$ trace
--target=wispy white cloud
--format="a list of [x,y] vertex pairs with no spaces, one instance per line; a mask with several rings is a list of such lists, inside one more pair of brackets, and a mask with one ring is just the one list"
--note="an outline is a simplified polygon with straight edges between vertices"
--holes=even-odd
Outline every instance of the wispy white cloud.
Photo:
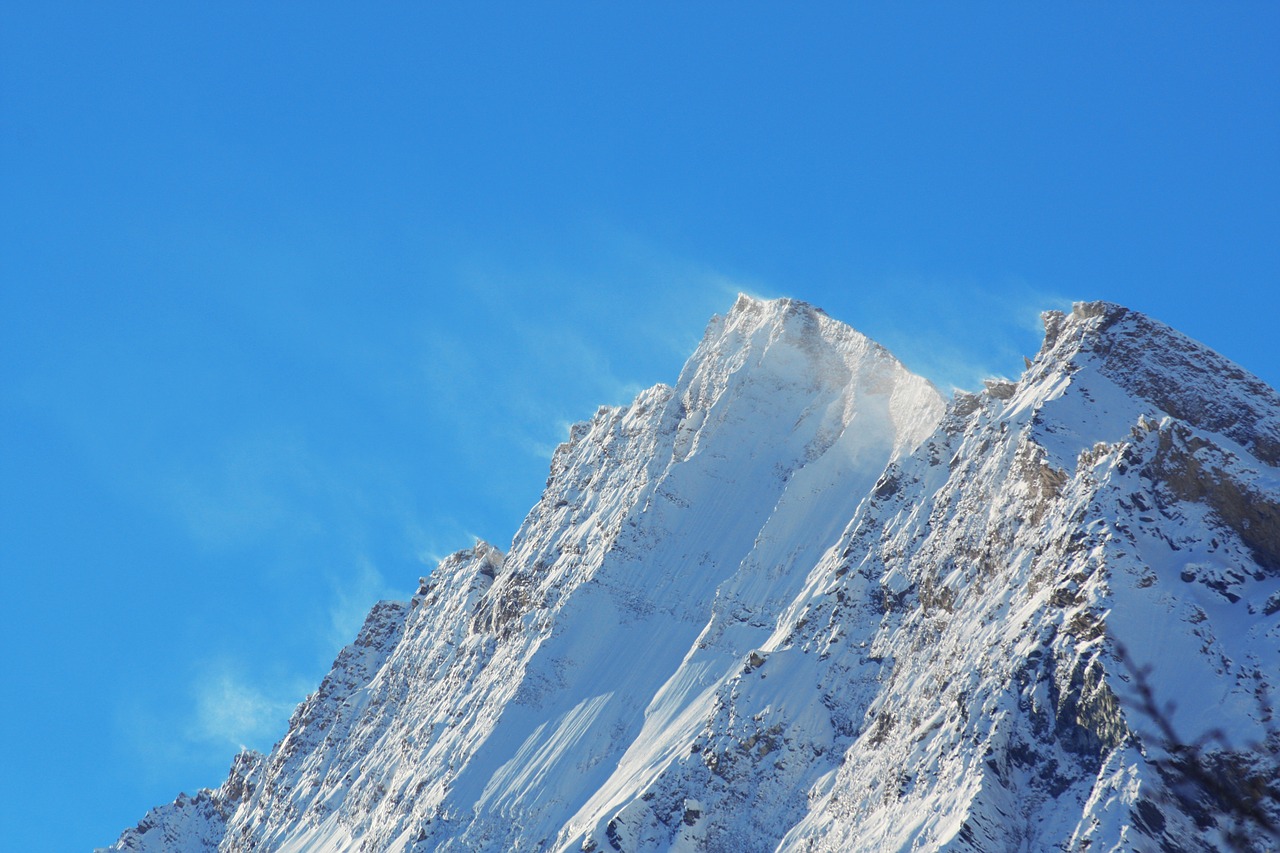
[[783,295],[771,286],[759,281],[738,279],[710,270],[700,270],[696,272],[691,270],[692,275],[702,277],[714,291],[721,295],[726,304],[730,304],[737,294],[742,293],[755,299],[766,300],[776,299]]
[[[885,345],[912,370],[932,380],[942,390],[977,389],[984,378],[996,376],[1016,377],[1022,373],[1024,356],[1032,357],[1039,345],[1043,329],[1039,315],[1045,310],[1070,306],[1070,301],[1022,280],[983,282],[967,279],[941,279],[921,277],[906,277],[864,284],[854,290],[867,315],[874,318],[874,328],[863,329]],[[857,318],[844,318],[858,326]]]
[[361,556],[350,570],[340,575],[331,573],[328,578],[332,590],[329,611],[330,641],[335,648],[349,643],[354,639],[373,605],[379,600],[404,597],[407,591],[393,589],[368,557]]
[[698,342],[709,316],[728,310],[738,292],[764,293],[763,283],[738,280],[716,270],[672,256],[631,235],[594,223],[589,228],[594,255],[590,261],[561,269],[543,262],[520,268],[477,261],[458,273],[458,285],[483,305],[484,323],[443,325],[433,316],[423,318],[422,360],[435,405],[449,408],[452,415],[474,426],[460,431],[462,439],[484,447],[496,438],[544,463],[567,434],[567,424],[589,418],[599,405],[625,405],[646,387],[658,382],[671,382]]
[[193,685],[194,701],[193,717],[189,731],[191,739],[198,741],[211,741],[238,748],[265,748],[284,731],[286,721],[298,703],[314,685],[308,685],[300,679],[274,679],[269,683],[257,684],[229,663],[210,664],[197,678]]

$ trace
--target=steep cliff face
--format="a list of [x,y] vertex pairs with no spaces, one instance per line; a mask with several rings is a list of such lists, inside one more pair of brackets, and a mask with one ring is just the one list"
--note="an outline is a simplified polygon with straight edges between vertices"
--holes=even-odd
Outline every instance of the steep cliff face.
[[[801,302],[740,299],[727,316],[714,318],[675,387],[655,386],[623,409],[602,409],[556,451],[546,489],[505,554],[483,542],[442,562],[407,604],[381,603],[269,756],[241,755],[223,787],[154,810],[112,849],[350,850],[865,850],[1220,849],[1235,834],[1260,847],[1257,822],[1232,816],[1241,797],[1276,819],[1277,739],[1266,705],[1280,666],[1280,397],[1236,366],[1149,318],[1100,302],[1046,315],[1046,344],[1020,380],[944,401],[875,343]],[[1235,780],[1223,787],[1195,776],[1133,699],[1141,685],[1177,705],[1169,720],[1185,742],[1204,741],[1199,765]]]

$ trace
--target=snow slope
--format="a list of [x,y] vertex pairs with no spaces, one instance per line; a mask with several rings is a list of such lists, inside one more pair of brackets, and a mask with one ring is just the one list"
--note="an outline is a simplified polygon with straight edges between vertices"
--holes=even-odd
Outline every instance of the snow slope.
[[[655,386],[623,409],[602,409],[555,452],[546,489],[505,553],[484,543],[444,560],[407,603],[382,602],[269,755],[242,754],[223,787],[155,809],[110,850],[1051,850],[1266,849],[1261,830],[1231,807],[1252,797],[1274,821],[1278,738],[1266,707],[1280,663],[1280,396],[1236,366],[1151,319],[1106,303],[1079,304],[1071,314],[1046,313],[1046,343],[1018,383],[992,382],[984,393],[944,400],[877,344],[802,302],[741,297],[727,316],[714,318],[674,387]],[[1186,741],[1206,739],[1200,764],[1226,785],[1201,784],[1132,698],[1142,683],[1176,706],[1169,721]]]

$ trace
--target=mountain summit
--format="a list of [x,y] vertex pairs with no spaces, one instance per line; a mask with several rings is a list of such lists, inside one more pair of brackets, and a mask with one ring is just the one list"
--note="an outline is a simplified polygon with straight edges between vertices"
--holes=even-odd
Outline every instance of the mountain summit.
[[380,602],[269,755],[241,753],[222,786],[153,810],[110,851],[491,850],[604,851],[929,850],[980,851],[1265,849],[1280,818],[1280,735],[1269,711],[1280,665],[1280,396],[1238,366],[1154,320],[1105,302],[1045,314],[1046,342],[1021,378],[946,400],[876,343],[801,301],[739,298],[728,315],[715,317],[675,385],[648,388],[627,407],[601,409],[555,451],[546,488],[505,552],[484,542],[444,559],[407,602]]

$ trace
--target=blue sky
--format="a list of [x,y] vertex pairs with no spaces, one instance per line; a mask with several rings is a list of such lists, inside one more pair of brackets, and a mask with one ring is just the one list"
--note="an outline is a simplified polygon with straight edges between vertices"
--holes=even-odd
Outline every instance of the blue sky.
[[0,836],[17,849],[84,849],[109,842],[148,807],[221,780],[239,744],[267,749],[377,597],[407,597],[434,560],[480,536],[504,546],[543,485],[548,454],[572,422],[677,374],[711,314],[728,310],[737,291],[805,299],[879,340],[942,387],[974,387],[984,374],[1014,375],[1039,343],[1038,310],[1106,297],[1152,314],[1216,348],[1273,384],[1280,383],[1276,328],[1280,274],[1280,11],[1266,4],[782,4],[385,4],[375,13],[346,4],[12,4],[0,10],[0,564],[6,770],[0,782]]

